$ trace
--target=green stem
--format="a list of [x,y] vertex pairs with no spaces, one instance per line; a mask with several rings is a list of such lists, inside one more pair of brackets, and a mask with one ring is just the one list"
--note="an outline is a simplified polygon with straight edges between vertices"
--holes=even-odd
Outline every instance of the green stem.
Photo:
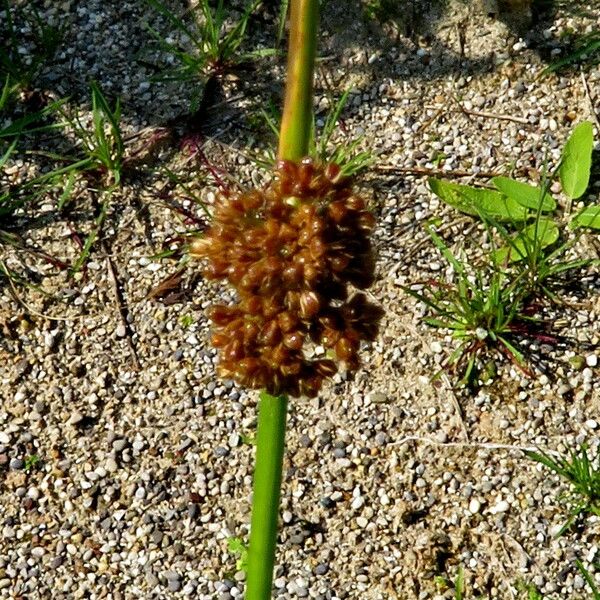
[[255,469],[250,540],[249,546],[246,591],[246,600],[267,600],[271,598],[271,593],[278,523],[281,478],[285,437],[287,402],[287,396],[272,396],[266,392],[260,393],[256,447],[256,465]]
[[297,161],[308,154],[312,126],[313,84],[314,64],[316,51],[319,10],[319,0],[292,0],[291,5],[289,46],[288,55],[286,91],[280,134],[279,149],[278,154],[280,159]]
[[[246,587],[246,600],[267,600],[271,598],[278,525],[279,505],[287,410],[287,396],[273,396],[264,391],[260,393],[252,511]],[[290,33],[285,101],[280,134],[279,158],[296,161],[308,154],[312,127],[313,79],[319,8],[319,0],[291,0]]]

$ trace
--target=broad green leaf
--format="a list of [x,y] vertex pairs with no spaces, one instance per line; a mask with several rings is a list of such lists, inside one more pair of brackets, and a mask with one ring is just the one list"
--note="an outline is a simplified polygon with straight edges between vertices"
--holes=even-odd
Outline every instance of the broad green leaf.
[[525,221],[530,215],[529,211],[523,206],[514,200],[497,191],[480,188],[475,188],[438,179],[430,178],[429,183],[431,190],[446,203],[467,214],[474,216],[484,216],[488,215],[500,221],[519,222]]
[[586,207],[582,210],[573,218],[569,224],[570,229],[574,229],[580,227],[585,227],[600,230],[600,205],[591,205]]
[[538,187],[533,186],[505,177],[496,177],[492,179],[495,186],[504,194],[517,202],[523,206],[537,211],[541,200],[541,211],[546,212],[550,212],[556,210],[556,202],[550,194],[546,193],[542,196],[542,189]]
[[559,229],[555,222],[549,219],[541,218],[538,222],[527,226],[518,234],[513,239],[510,245],[500,248],[494,252],[494,257],[497,264],[510,263],[518,262],[534,252],[538,252],[543,249],[555,243],[559,237]]
[[565,146],[563,151],[559,173],[561,184],[564,192],[569,198],[574,199],[581,197],[587,188],[589,182],[591,167],[591,159],[593,147],[593,128],[591,122],[586,121],[578,125],[573,131]]

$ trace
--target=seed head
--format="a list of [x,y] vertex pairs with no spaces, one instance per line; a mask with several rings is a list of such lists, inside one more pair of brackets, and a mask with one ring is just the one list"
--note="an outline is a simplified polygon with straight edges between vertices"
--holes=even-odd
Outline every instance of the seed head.
[[[324,379],[333,375],[338,369],[335,358],[349,369],[358,369],[360,341],[375,339],[382,310],[370,303],[360,290],[370,286],[374,278],[374,259],[369,237],[376,223],[362,198],[354,193],[349,180],[342,177],[336,164],[318,165],[307,157],[299,163],[280,161],[277,165],[273,182],[265,190],[255,190],[229,198],[221,198],[216,207],[212,225],[205,235],[192,243],[190,254],[205,260],[204,275],[209,279],[226,279],[237,291],[238,299],[233,306],[213,305],[208,314],[213,323],[212,343],[220,352],[219,372],[249,387],[266,389],[271,393],[315,396]],[[330,356],[314,360],[307,357],[310,346],[323,346]]]

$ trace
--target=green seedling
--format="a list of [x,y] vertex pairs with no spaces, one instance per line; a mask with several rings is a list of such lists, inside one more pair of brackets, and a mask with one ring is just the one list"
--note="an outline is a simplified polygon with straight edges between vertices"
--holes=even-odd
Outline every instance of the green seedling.
[[28,472],[35,468],[41,462],[41,458],[36,454],[32,454],[34,455],[27,456],[25,459],[24,463],[24,469],[27,473]]
[[[233,26],[229,26],[230,19],[223,0],[218,0],[215,8],[206,0],[200,0],[192,15],[192,23],[188,24],[184,16],[177,16],[164,4],[158,0],[146,0],[147,3],[170,23],[191,48],[186,47],[183,43],[175,43],[147,24],[147,28],[161,51],[175,60],[175,66],[171,65],[154,79],[164,81],[180,81],[205,83],[210,77],[221,75],[232,70],[237,66],[260,57],[271,55],[276,51],[272,49],[264,49],[246,52],[239,51],[245,39],[249,19],[260,3],[260,0],[254,0],[247,5],[239,19]],[[193,98],[193,108],[199,106],[202,96],[203,91]]]
[[586,445],[582,445],[578,450],[571,450],[568,457],[555,457],[543,452],[526,451],[526,456],[542,464],[565,479],[570,484],[571,489],[564,497],[568,507],[569,515],[567,520],[558,532],[557,536],[563,535],[577,519],[590,515],[600,516],[600,456],[594,465],[588,455],[588,449]]
[[238,537],[231,537],[227,539],[227,543],[228,551],[235,556],[237,556],[236,565],[236,570],[246,572],[247,570],[248,546]]
[[436,282],[425,283],[421,292],[406,286],[405,291],[423,303],[433,312],[434,316],[425,319],[426,323],[433,327],[450,330],[459,344],[447,360],[447,365],[459,370],[462,375],[462,383],[472,385],[477,382],[485,364],[485,355],[493,348],[524,369],[526,360],[514,339],[517,323],[529,320],[522,313],[522,299],[519,279],[512,279],[495,268],[469,269],[467,264],[454,255],[430,226],[427,230],[437,248],[453,269],[453,281],[448,283]]
[[536,211],[533,223],[524,224],[516,234],[511,233],[506,226],[488,215],[482,217],[487,224],[492,226],[499,235],[504,245],[492,253],[492,258],[497,267],[506,270],[509,266],[514,268],[522,280],[524,298],[534,297],[540,293],[557,303],[561,302],[554,290],[561,276],[567,272],[585,267],[594,261],[587,259],[570,260],[565,258],[567,252],[577,241],[576,237],[559,243],[560,237],[559,227],[555,221],[547,216],[545,212],[554,210],[556,206],[554,199],[549,196],[548,191],[549,181],[544,176],[543,185],[537,188],[505,178],[495,178],[494,182],[499,189],[512,190],[513,198],[518,197]]
[[575,38],[572,45],[571,49],[566,56],[552,63],[543,70],[541,75],[545,75],[559,71],[578,64],[592,66],[600,63],[600,31],[596,30],[586,34]]
[[84,125],[81,114],[70,115],[62,109],[61,112],[80,142],[83,157],[71,159],[73,164],[77,164],[80,171],[98,171],[107,175],[107,186],[118,186],[121,181],[123,170],[124,146],[120,123],[121,115],[120,100],[116,101],[112,109],[97,83],[92,82],[90,86],[92,117],[91,127]]
[[600,600],[600,591],[593,577],[585,567],[580,559],[576,559],[576,565],[582,576],[590,588],[592,592],[592,596],[593,600]]
[[[592,164],[593,136],[591,123],[583,122],[575,128],[565,146],[558,167],[549,175],[544,170],[541,186],[535,186],[506,177],[496,177],[491,180],[496,189],[476,188],[434,178],[428,180],[432,191],[445,202],[464,213],[478,217],[496,230],[505,245],[495,252],[493,258],[497,265],[513,266],[524,273],[529,295],[541,292],[556,301],[557,297],[550,289],[552,281],[560,274],[591,264],[589,260],[564,260],[564,254],[577,240],[562,241],[565,222],[572,231],[583,228],[600,230],[600,205],[588,205],[572,218],[570,212],[571,202],[582,197],[588,188]],[[560,209],[557,202],[550,192],[552,182],[559,180],[567,200],[565,211]]]
[[247,445],[254,446],[256,445],[256,435],[255,433],[251,435],[242,434],[241,433],[240,438],[242,442],[243,443]]
[[194,320],[192,316],[190,315],[182,315],[179,319],[180,324],[182,328],[187,329],[193,325],[194,324]]
[[112,193],[112,189],[104,191],[105,197],[100,201],[99,208],[99,212],[94,221],[93,227],[91,231],[86,237],[79,256],[70,269],[71,274],[78,272],[86,263],[91,253],[92,247],[100,235],[108,210],[109,201]]
[[[39,73],[45,62],[51,59],[62,42],[66,28],[66,23],[58,26],[49,23],[30,5],[26,9],[6,0],[1,0],[0,5],[4,14],[5,21],[3,35],[0,41],[0,81],[3,89],[0,95],[0,114],[12,104],[17,92],[30,88],[34,79]],[[20,45],[25,41],[22,36],[20,24],[27,24],[30,31],[26,40],[32,44],[32,49],[28,52],[26,61],[24,56],[20,51]]]
[[543,596],[536,586],[522,581],[519,581],[516,586],[518,591],[526,594],[526,600],[544,600]]
[[434,580],[440,591],[444,592],[448,590],[454,590],[454,600],[464,600],[465,596],[464,596],[466,589],[464,577],[464,570],[462,566],[459,566],[456,578],[452,581],[446,577],[442,576],[436,576]]
[[[335,163],[339,165],[343,176],[356,176],[365,170],[374,162],[375,158],[371,152],[359,149],[364,140],[364,136],[339,142],[333,142],[333,136],[340,121],[342,112],[347,102],[350,90],[346,90],[337,101],[331,103],[331,108],[325,116],[323,126],[319,130],[314,117],[312,124],[312,131],[309,143],[309,155],[324,163]],[[262,116],[276,139],[278,141],[281,116],[275,107],[271,106],[269,112],[262,110]],[[275,161],[275,152],[272,148],[267,151],[267,160],[256,160],[264,168],[272,168]]]
[[4,140],[11,140],[18,137],[38,133],[46,132],[57,129],[63,128],[67,123],[64,122],[47,124],[35,126],[33,125],[45,120],[56,112],[66,103],[66,99],[62,99],[51,103],[37,112],[31,112],[11,122],[11,123],[0,129],[0,144]]

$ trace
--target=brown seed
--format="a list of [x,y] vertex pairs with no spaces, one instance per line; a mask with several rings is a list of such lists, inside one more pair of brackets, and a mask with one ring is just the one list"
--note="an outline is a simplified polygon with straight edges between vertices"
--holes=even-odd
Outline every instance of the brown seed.
[[275,256],[270,256],[264,260],[264,266],[265,272],[271,275],[279,275],[283,268],[283,264],[282,260]]
[[208,316],[216,325],[220,326],[224,326],[231,322],[234,317],[236,312],[229,307],[221,305],[214,305],[208,309]]
[[325,220],[321,216],[314,215],[310,220],[308,224],[307,228],[310,232],[312,236],[321,236],[325,230],[326,226]]
[[320,360],[312,363],[317,373],[323,377],[332,377],[337,371],[336,363],[332,360]]
[[346,199],[346,205],[349,210],[356,211],[363,211],[365,207],[365,203],[363,199],[359,196],[352,195]]
[[277,369],[283,364],[289,361],[290,353],[288,349],[282,344],[277,345],[279,346],[274,347],[270,355],[271,364],[273,368]]
[[314,168],[312,160],[304,158],[302,161],[298,169],[297,181],[300,187],[298,189],[302,191],[310,186],[313,176],[314,172]]
[[339,254],[332,256],[329,260],[330,266],[333,271],[338,273],[344,271],[348,266],[351,260],[349,256],[345,254]]
[[279,239],[282,244],[291,241],[295,241],[297,237],[297,230],[290,225],[286,223],[282,223],[278,235]]
[[245,211],[251,211],[259,209],[263,205],[264,201],[264,196],[258,191],[254,190],[247,193],[242,197],[242,201],[243,207]]
[[358,220],[358,227],[366,232],[370,232],[374,228],[376,224],[376,220],[374,216],[370,213],[365,211],[366,212],[362,212]]
[[261,370],[261,363],[257,358],[251,357],[240,360],[235,371],[246,377],[256,375],[257,372]]
[[260,248],[269,234],[264,228],[253,228],[244,232],[243,236],[244,244],[249,248]]
[[303,347],[304,339],[304,335],[297,331],[286,334],[283,339],[283,343],[286,347],[296,351],[301,349]]
[[288,377],[297,376],[301,372],[302,366],[301,361],[291,361],[285,364],[281,364],[279,368],[283,376]]
[[263,308],[263,303],[262,299],[258,296],[253,295],[251,296],[245,296],[241,303],[241,307],[244,312],[250,315],[257,315],[261,313]]
[[338,224],[342,222],[346,217],[349,211],[343,201],[335,201],[330,204],[328,208],[328,213],[334,222]]
[[320,339],[320,343],[324,346],[328,348],[334,348],[340,338],[341,334],[340,332],[333,329],[326,328],[322,333]]
[[309,287],[312,287],[315,283],[319,276],[322,272],[322,268],[319,268],[319,266],[313,263],[309,263],[304,266],[303,276],[305,284]]
[[303,269],[301,264],[290,264],[283,270],[282,277],[287,287],[290,288],[296,287],[302,280],[303,274]]
[[303,319],[310,319],[318,313],[321,304],[317,293],[310,291],[300,293],[299,304],[299,316]]
[[300,306],[300,293],[295,291],[288,291],[285,296],[285,305],[288,310],[289,311],[294,314],[298,313]]
[[226,275],[228,267],[227,263],[223,261],[215,260],[213,257],[213,261],[205,268],[204,272],[204,276],[208,279],[221,279]]
[[347,337],[343,337],[338,340],[335,346],[335,350],[336,354],[341,361],[351,362],[355,359],[358,348],[358,343],[353,339]]
[[245,322],[243,328],[242,332],[244,345],[249,346],[253,346],[256,342],[258,336],[260,332],[260,327],[257,323],[253,322]]
[[326,178],[335,183],[337,182],[341,171],[340,166],[334,163],[330,163],[326,165],[324,173],[325,173]]
[[230,337],[222,332],[213,332],[211,336],[211,344],[217,348],[221,348],[227,345],[230,341]]
[[277,298],[269,297],[264,299],[262,309],[263,314],[266,319],[272,319],[281,311],[282,307],[280,303]]
[[287,311],[284,311],[279,314],[277,318],[280,328],[283,333],[288,333],[298,325],[298,319],[294,315]]
[[313,260],[317,260],[321,258],[325,254],[327,249],[325,243],[323,239],[315,236],[310,240],[309,249],[310,255]]
[[237,262],[238,263],[231,264],[228,269],[228,278],[232,285],[237,285],[246,273],[248,268],[247,263],[243,263]]
[[210,237],[203,237],[194,239],[190,245],[190,249],[189,251],[192,256],[200,258],[206,256],[210,251],[211,247],[214,243],[214,240]]
[[227,202],[226,207],[226,211],[234,213],[244,213],[244,204],[240,198],[232,198]]
[[234,339],[224,348],[222,353],[224,360],[229,361],[236,361],[242,359],[244,355],[242,340],[238,339]]
[[259,337],[260,343],[266,346],[274,346],[280,342],[281,338],[281,331],[278,324],[277,320],[270,320],[265,324],[261,330]]
[[301,380],[300,383],[300,392],[308,397],[312,397],[316,396],[320,389],[322,384],[323,379],[321,375],[316,374]]

